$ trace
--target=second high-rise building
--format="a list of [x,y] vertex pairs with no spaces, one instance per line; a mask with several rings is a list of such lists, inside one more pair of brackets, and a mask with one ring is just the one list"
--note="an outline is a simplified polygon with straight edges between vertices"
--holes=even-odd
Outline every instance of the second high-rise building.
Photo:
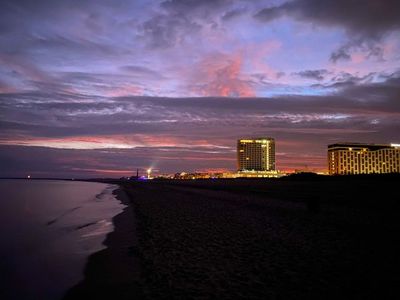
[[361,174],[370,174],[375,173],[379,174],[384,173],[400,173],[400,144],[372,144],[350,143],[339,143],[328,145],[328,167],[330,175]]
[[275,171],[275,139],[268,137],[263,138],[245,139],[237,140],[237,165],[238,171]]

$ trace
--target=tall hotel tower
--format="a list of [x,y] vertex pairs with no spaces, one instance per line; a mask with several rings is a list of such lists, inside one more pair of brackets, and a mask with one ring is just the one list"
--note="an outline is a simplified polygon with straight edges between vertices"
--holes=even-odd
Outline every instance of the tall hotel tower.
[[246,139],[241,139],[237,141],[237,163],[238,171],[275,171],[275,142],[273,138],[266,138]]
[[384,173],[400,173],[400,144],[371,144],[349,143],[336,144],[328,145],[328,167],[330,175],[359,174]]

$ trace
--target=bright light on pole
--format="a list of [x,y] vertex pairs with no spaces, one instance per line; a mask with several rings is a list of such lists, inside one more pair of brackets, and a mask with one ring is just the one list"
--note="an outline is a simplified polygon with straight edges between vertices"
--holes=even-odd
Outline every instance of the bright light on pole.
[[151,177],[151,171],[152,171],[150,167],[148,170],[147,168],[147,178],[150,179]]

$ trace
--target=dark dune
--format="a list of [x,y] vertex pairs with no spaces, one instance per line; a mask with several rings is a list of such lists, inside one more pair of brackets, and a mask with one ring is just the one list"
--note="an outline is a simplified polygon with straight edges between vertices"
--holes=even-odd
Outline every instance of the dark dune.
[[124,212],[115,218],[115,230],[106,240],[108,248],[92,256],[86,268],[86,280],[68,293],[65,299],[77,299],[84,296],[88,299],[201,299],[215,298],[220,299],[330,299],[351,298],[355,299],[392,298],[399,296],[400,238],[399,202],[393,195],[397,192],[398,178],[377,179],[365,178],[352,179],[332,178],[317,180],[300,178],[289,180],[236,180],[162,181],[122,183],[121,187],[129,196],[131,204]]

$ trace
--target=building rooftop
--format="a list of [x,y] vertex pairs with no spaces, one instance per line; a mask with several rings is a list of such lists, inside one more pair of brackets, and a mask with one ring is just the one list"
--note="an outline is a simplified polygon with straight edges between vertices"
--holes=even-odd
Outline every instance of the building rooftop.
[[348,142],[344,142],[342,143],[337,143],[328,145],[328,150],[331,149],[336,148],[334,149],[341,148],[346,148],[344,149],[353,148],[366,148],[369,150],[373,151],[382,149],[393,148],[400,148],[400,144],[382,144],[366,143]]

